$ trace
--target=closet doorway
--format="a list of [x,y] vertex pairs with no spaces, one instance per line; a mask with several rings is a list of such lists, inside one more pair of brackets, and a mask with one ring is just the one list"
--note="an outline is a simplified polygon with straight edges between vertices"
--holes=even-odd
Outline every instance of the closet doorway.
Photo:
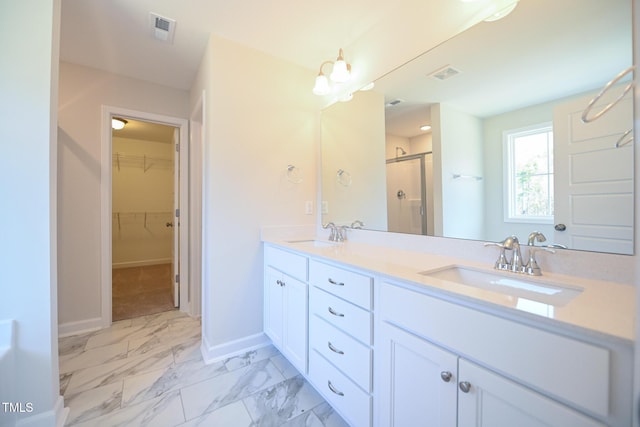
[[122,117],[115,117],[112,134],[112,320],[117,321],[175,309],[179,307],[180,295],[178,283],[179,265],[179,230],[175,223],[175,212],[179,205],[179,165],[176,148],[179,141],[179,130],[174,126]]

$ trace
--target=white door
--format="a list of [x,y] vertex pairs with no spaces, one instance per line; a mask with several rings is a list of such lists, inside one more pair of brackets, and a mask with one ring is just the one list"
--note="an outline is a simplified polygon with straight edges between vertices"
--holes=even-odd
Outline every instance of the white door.
[[462,385],[458,398],[458,426],[463,427],[579,427],[603,427],[603,424],[572,409],[488,370],[480,367],[464,359],[459,359],[459,380]]
[[179,214],[180,210],[180,153],[179,149],[180,143],[180,128],[174,128],[174,144],[175,148],[174,153],[174,201],[173,239],[172,256],[172,277],[174,282],[173,291],[174,307],[180,307],[180,283],[179,279],[180,275],[180,218]]
[[264,329],[266,334],[270,337],[272,341],[277,347],[281,348],[283,341],[283,335],[282,333],[284,321],[283,314],[283,286],[282,273],[270,267],[265,268],[264,297]]
[[379,366],[380,380],[376,386],[380,392],[380,397],[376,405],[379,416],[379,427],[393,426],[398,427],[413,426],[456,427],[457,386],[457,356],[425,340],[383,321],[380,327],[381,331],[380,336],[381,351],[376,350]]
[[[633,142],[616,148],[616,143],[633,125],[632,99],[629,94],[608,112],[595,121],[586,124],[581,121],[581,114],[592,97],[586,97],[560,105],[554,111],[554,187],[555,207],[554,220],[555,224],[554,243],[561,244],[573,249],[591,250],[627,254],[633,254]],[[611,99],[605,99],[601,102],[605,104]],[[593,111],[600,111],[597,104]]]
[[308,288],[307,284],[283,274],[284,306],[283,339],[283,352],[290,362],[301,372],[307,373],[307,332],[308,312],[307,307],[308,295]]

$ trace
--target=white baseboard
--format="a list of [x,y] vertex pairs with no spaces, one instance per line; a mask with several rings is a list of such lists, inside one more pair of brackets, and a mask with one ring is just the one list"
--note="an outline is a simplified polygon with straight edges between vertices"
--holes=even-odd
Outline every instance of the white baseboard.
[[65,323],[58,326],[58,337],[64,337],[83,333],[92,332],[104,328],[102,318],[94,318],[85,320]]
[[156,259],[133,261],[129,261],[114,263],[112,263],[112,268],[115,269],[135,267],[148,266],[152,265],[169,264],[174,261],[170,258],[159,258],[161,259]]
[[246,353],[247,352],[270,345],[271,343],[270,339],[263,333],[260,333],[240,339],[214,346],[212,346],[207,342],[206,337],[202,337],[201,352],[205,364],[210,364]]
[[58,427],[63,427],[66,421],[66,419],[69,413],[69,408],[64,408],[64,400],[62,396],[58,396],[54,407],[50,410],[26,417],[18,419],[17,423],[14,425],[17,427],[49,427],[53,426]]

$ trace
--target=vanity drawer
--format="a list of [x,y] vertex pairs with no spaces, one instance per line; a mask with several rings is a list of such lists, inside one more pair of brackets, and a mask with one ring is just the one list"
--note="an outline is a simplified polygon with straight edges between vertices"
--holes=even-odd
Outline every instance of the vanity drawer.
[[309,283],[366,309],[370,310],[372,306],[372,278],[368,276],[348,270],[312,260],[309,266]]
[[290,276],[305,282],[307,281],[308,265],[307,257],[270,246],[265,246],[264,256],[265,258],[265,264],[269,265],[285,273]]
[[382,283],[380,295],[380,313],[383,320],[404,328],[437,344],[452,349],[464,357],[481,363],[525,384],[565,400],[602,416],[610,414],[611,363],[609,350],[574,339],[435,298],[403,287]]
[[309,309],[310,313],[320,317],[364,343],[370,345],[372,341],[372,321],[370,312],[348,302],[324,291],[314,286],[310,286]]
[[371,426],[371,396],[363,391],[348,378],[328,362],[317,351],[311,351],[310,355],[309,372],[310,378],[316,387],[326,399],[352,427]]
[[309,341],[311,347],[316,351],[320,353],[328,360],[346,375],[361,387],[367,391],[371,392],[371,378],[372,352],[370,347],[364,345],[317,316],[312,315],[310,320]]

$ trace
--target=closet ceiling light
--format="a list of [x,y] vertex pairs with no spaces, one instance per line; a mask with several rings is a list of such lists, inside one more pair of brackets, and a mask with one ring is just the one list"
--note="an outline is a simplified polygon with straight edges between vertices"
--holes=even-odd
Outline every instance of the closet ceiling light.
[[315,85],[312,92],[317,95],[326,95],[331,92],[331,88],[329,80],[323,72],[323,67],[327,64],[333,64],[333,69],[330,78],[333,83],[346,83],[351,77],[351,66],[344,59],[343,49],[339,49],[339,54],[336,61],[325,61],[321,64],[318,75],[315,81]]
[[114,118],[116,117],[112,118],[112,127],[113,129],[118,130],[123,129],[128,122],[127,120],[120,118]]

